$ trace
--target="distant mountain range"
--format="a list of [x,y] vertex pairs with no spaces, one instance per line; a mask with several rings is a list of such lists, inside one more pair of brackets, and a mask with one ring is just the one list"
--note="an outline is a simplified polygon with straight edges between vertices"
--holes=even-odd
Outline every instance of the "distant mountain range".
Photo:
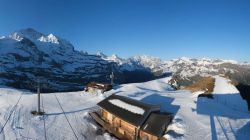
[[108,57],[100,53],[96,54],[100,56],[105,60],[112,62],[114,62],[119,66],[121,70],[133,71],[135,69],[147,69],[151,71],[155,75],[160,75],[168,73],[171,73],[173,77],[171,84],[177,87],[190,85],[201,78],[201,77],[205,77],[217,75],[223,75],[227,77],[233,81],[236,85],[240,83],[243,84],[250,85],[250,64],[246,62],[244,63],[240,63],[236,61],[232,60],[210,59],[206,58],[200,59],[195,59],[184,57],[176,59],[164,61],[159,58],[147,56],[136,56],[131,58],[125,59],[120,58],[115,55]]
[[158,58],[147,56],[137,56],[126,59],[123,59],[115,55],[109,57],[101,53],[94,54],[89,54],[85,52],[75,50],[72,44],[68,41],[52,34],[46,35],[39,32],[31,28],[27,28],[14,32],[7,36],[0,37],[0,85],[35,90],[35,83],[40,79],[41,83],[44,83],[43,88],[47,91],[63,91],[82,90],[85,84],[91,81],[108,82],[110,81],[109,76],[113,71],[115,75],[115,83],[122,83],[141,82],[151,80],[172,74],[174,83],[171,84],[181,86],[190,84],[200,77],[210,75],[214,75],[223,74],[229,77],[234,81],[239,83],[250,84],[250,63],[240,63],[230,60],[195,59],[185,58],[185,57],[168,61],[164,61]]

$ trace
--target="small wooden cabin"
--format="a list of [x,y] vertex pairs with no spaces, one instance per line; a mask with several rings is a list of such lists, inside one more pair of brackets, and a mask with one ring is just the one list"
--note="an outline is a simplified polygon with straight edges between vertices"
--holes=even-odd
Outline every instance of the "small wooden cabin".
[[121,139],[136,140],[154,140],[163,139],[162,137],[166,131],[167,127],[171,121],[171,115],[168,113],[160,113],[160,106],[145,103],[135,100],[122,96],[112,95],[97,104],[101,107],[100,112],[93,112],[89,114],[96,120],[97,124],[98,123],[105,129],[117,137]]
[[112,89],[112,85],[111,84],[107,84],[95,82],[91,82],[87,84],[85,88],[86,93],[87,92],[94,93],[99,93],[97,92],[105,93],[103,92],[108,91]]

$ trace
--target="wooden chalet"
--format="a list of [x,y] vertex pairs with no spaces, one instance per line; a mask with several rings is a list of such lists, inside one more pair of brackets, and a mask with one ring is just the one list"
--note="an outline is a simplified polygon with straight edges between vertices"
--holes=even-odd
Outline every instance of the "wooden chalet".
[[105,93],[103,92],[108,91],[112,89],[112,85],[111,84],[107,84],[95,82],[91,82],[87,84],[85,88],[86,93],[87,92],[94,93],[99,93],[97,92]]
[[160,113],[160,106],[145,103],[122,96],[112,95],[97,104],[102,108],[97,112],[90,113],[93,119],[99,124],[106,130],[114,135],[119,139],[138,140],[155,140],[164,139],[162,136],[164,135],[168,125],[171,121],[171,115],[167,113]]

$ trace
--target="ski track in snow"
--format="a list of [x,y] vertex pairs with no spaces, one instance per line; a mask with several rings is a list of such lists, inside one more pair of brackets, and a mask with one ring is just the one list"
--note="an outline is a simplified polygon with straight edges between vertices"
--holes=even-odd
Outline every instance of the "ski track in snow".
[[[192,140],[210,140],[227,139],[225,140],[244,139],[248,139],[250,136],[250,113],[233,109],[227,105],[212,99],[202,98],[196,99],[198,98],[188,91],[173,91],[167,83],[169,79],[167,78],[162,79],[141,83],[127,84],[121,85],[115,89],[108,92],[103,95],[96,95],[83,92],[54,93],[41,95],[42,103],[42,109],[46,114],[43,116],[33,116],[30,112],[37,109],[37,95],[30,93],[12,89],[4,88],[0,88],[0,128],[2,128],[7,120],[7,122],[3,131],[0,135],[0,140],[18,139],[23,140],[31,140],[35,139],[44,140],[72,140],[76,139],[87,140],[105,140],[116,139],[106,133],[102,133],[98,130],[100,129],[87,113],[99,108],[95,105],[107,96],[114,94],[125,96],[148,103],[157,104],[161,104],[161,111],[167,111],[174,114],[173,121],[168,128],[168,132],[163,136],[169,139]],[[17,105],[15,106],[20,96],[22,97]]]

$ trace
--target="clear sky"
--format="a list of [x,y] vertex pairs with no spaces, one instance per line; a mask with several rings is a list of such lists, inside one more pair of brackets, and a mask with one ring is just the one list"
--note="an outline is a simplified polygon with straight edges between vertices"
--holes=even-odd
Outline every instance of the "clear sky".
[[0,0],[0,35],[7,35],[12,32],[19,29],[30,27],[46,34],[51,33],[71,41],[77,50],[83,50],[93,54],[100,51],[108,55],[115,54],[125,58],[136,55],[150,55],[166,59],[178,58],[184,56],[194,58],[199,58],[206,57],[213,58],[234,59],[240,61],[250,61],[250,0],[154,0],[59,0]]

